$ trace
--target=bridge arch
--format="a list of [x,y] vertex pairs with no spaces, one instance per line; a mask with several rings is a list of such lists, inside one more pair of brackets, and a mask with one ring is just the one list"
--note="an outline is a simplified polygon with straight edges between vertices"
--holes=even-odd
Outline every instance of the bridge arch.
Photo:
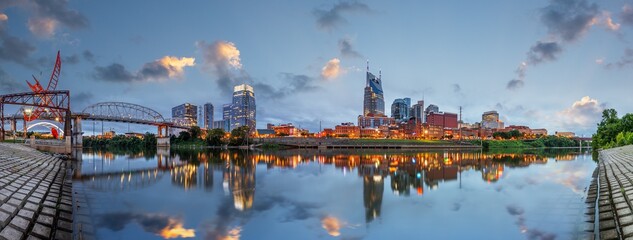
[[135,104],[122,102],[101,102],[89,106],[83,109],[82,113],[87,116],[83,119],[92,120],[100,120],[118,122],[125,122],[141,124],[158,125],[165,124],[166,122],[164,117],[156,111],[147,107]]
[[64,133],[63,128],[52,122],[46,121],[41,121],[39,122],[31,123],[27,125],[27,131],[31,130],[32,128],[41,126],[49,128],[49,129],[56,128],[60,135],[64,135]]

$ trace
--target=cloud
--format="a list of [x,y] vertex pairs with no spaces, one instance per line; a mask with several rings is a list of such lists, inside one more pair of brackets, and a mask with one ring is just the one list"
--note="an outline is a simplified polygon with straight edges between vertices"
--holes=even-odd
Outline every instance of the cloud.
[[354,1],[341,1],[333,6],[331,9],[324,10],[322,9],[317,9],[313,10],[313,13],[317,19],[316,21],[317,27],[325,31],[329,31],[343,24],[347,23],[347,20],[341,15],[345,13],[360,12],[370,12],[370,9],[368,5]]
[[596,3],[590,4],[584,0],[551,0],[549,5],[542,10],[541,20],[548,29],[548,32],[552,35],[558,37],[566,42],[574,41],[581,37],[592,25],[596,23],[600,13],[600,12]]
[[142,68],[138,74],[138,78],[145,80],[163,80],[172,78],[182,78],[184,71],[184,67],[190,67],[195,65],[195,58],[181,57],[181,58],[170,56],[166,56],[153,62],[148,63],[144,64]]
[[8,21],[8,16],[6,14],[2,13],[0,13],[0,21]]
[[73,103],[74,106],[78,106],[78,102],[80,106],[81,105],[88,103],[89,101],[93,99],[94,95],[90,92],[82,92],[74,94],[71,95],[71,99]]
[[544,42],[538,41],[535,45],[531,47],[528,53],[528,61],[532,64],[536,64],[541,63],[547,61],[553,61],[557,59],[557,55],[561,53],[562,49],[559,43],[554,41],[548,42]]
[[527,67],[527,63],[526,62],[522,62],[517,68],[514,73],[518,76],[516,78],[509,81],[506,87],[509,90],[515,90],[523,87],[524,85],[524,81],[526,74]]
[[61,25],[75,30],[84,28],[89,25],[88,19],[82,14],[75,10],[68,9],[68,0],[33,0],[31,1],[26,1],[26,5],[33,13],[33,15],[29,17],[28,22],[29,29],[34,35],[42,37],[49,37],[53,36],[58,27]]
[[253,87],[257,93],[265,99],[281,99],[293,94],[310,91],[318,89],[319,88],[313,84],[317,80],[312,77],[305,75],[298,75],[290,73],[281,73],[280,75],[284,83],[284,87],[278,89],[272,86],[265,83],[259,82],[254,83]]
[[625,4],[622,8],[622,10],[619,16],[621,23],[629,26],[633,26],[633,7],[627,4]]
[[330,60],[329,60],[323,68],[322,67],[321,76],[325,79],[333,79],[338,77],[341,72],[340,65],[340,61],[338,58],[334,58]]
[[90,51],[89,50],[85,50],[82,54],[85,60],[94,64],[95,62],[95,58],[94,54]]
[[226,41],[219,41],[209,44],[203,41],[200,41],[195,44],[203,56],[203,69],[213,72],[218,78],[216,81],[221,91],[226,95],[232,94],[232,86],[238,83],[240,79],[247,78],[248,74],[244,71],[241,71],[241,76],[239,76],[231,70],[241,70],[242,66],[240,56],[240,52],[237,48],[234,43]]
[[511,205],[509,205],[505,207],[507,211],[510,215],[515,216],[522,215],[524,212],[523,208],[517,206]]
[[601,117],[602,112],[606,106],[604,104],[600,104],[598,100],[590,98],[589,96],[585,96],[578,101],[575,101],[570,108],[565,109],[557,113],[558,120],[561,125],[570,128],[580,128],[587,129],[592,127],[596,125],[599,121]]
[[[35,52],[36,48],[35,46],[28,42],[19,38],[9,35],[6,28],[6,22],[8,22],[8,17],[4,14],[0,13],[0,60],[3,60],[16,63],[33,69],[36,65],[34,61],[30,57],[33,52]],[[6,5],[10,5],[12,3],[4,3],[0,2],[0,6]]]
[[79,55],[75,54],[73,54],[73,55],[65,57],[63,57],[62,62],[65,63],[71,64],[75,64],[79,63],[80,58]]
[[461,92],[461,86],[458,84],[452,84],[453,91],[454,93],[458,93]]
[[195,66],[195,59],[193,58],[184,57],[180,58],[171,56],[165,56],[163,58],[144,64],[140,70],[136,73],[132,73],[129,71],[122,65],[117,62],[105,67],[96,66],[93,76],[96,79],[113,82],[153,81],[161,81],[171,79],[179,79],[183,77],[185,67]]
[[597,58],[596,60],[595,58],[595,63],[599,65],[605,64],[604,63],[604,58]]
[[35,18],[31,19],[28,19],[27,23],[29,31],[30,31],[35,35],[39,37],[45,38],[49,38],[53,36],[58,25],[58,23],[55,19],[49,18]]
[[27,91],[25,84],[20,84],[17,82],[12,78],[2,69],[0,69],[0,93],[4,94],[5,93],[9,93],[22,92]]
[[95,72],[93,76],[96,79],[113,82],[131,82],[138,78],[131,73],[122,65],[117,63],[114,63],[106,67],[101,67],[99,66],[95,67]]
[[338,43],[338,45],[340,53],[343,57],[354,58],[362,58],[362,55],[358,52],[354,50],[351,41],[348,39],[340,39]]
[[629,65],[633,63],[633,49],[628,48],[626,49],[625,50],[623,56],[616,62],[608,63],[604,65],[605,68],[610,69],[614,67],[621,68],[627,67]]
[[[594,25],[600,25],[611,31],[616,31],[620,28],[620,24],[614,22],[609,11],[600,11],[597,4],[593,3],[591,4],[584,0],[550,0],[549,5],[541,9],[541,21],[547,29],[549,35],[546,41],[537,41],[530,49],[527,53],[525,62],[535,65],[542,63],[556,60],[563,50],[563,45],[578,40]],[[522,87],[525,83],[525,74],[526,68],[524,67],[522,71],[523,76],[518,75],[517,77],[509,81],[506,88],[510,90],[514,90]]]

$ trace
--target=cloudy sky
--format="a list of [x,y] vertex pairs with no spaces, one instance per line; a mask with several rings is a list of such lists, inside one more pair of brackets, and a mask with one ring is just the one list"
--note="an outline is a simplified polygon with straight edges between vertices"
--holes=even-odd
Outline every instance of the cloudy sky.
[[341,122],[355,122],[361,112],[366,63],[369,59],[371,72],[382,71],[386,105],[388,109],[395,98],[410,97],[414,102],[422,99],[439,106],[441,111],[456,112],[462,105],[464,122],[480,122],[482,111],[497,110],[507,124],[524,125],[556,131],[571,131],[586,135],[594,131],[603,107],[614,108],[621,113],[633,112],[633,80],[633,1],[584,1],[572,0],[435,2],[407,1],[151,1],[153,3],[122,1],[8,0],[0,0],[0,94],[28,90],[24,81],[33,75],[47,82],[57,50],[62,50],[63,66],[58,88],[71,90],[73,110],[79,111],[89,104],[105,101],[124,101],[151,107],[169,118],[171,107],[186,102],[197,104],[212,102],[216,107],[216,120],[221,104],[230,102],[231,86],[242,83],[254,85],[257,102],[257,124],[261,129],[268,123],[291,123],[317,131],[321,120],[325,128]]

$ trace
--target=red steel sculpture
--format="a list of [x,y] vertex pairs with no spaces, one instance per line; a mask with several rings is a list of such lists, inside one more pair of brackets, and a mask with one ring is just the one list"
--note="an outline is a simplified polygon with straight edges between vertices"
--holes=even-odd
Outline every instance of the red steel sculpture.
[[[24,118],[27,122],[32,121],[38,119],[40,115],[44,112],[49,112],[53,116],[56,121],[61,121],[63,114],[60,110],[57,109],[59,106],[52,105],[55,103],[47,96],[45,95],[41,97],[41,106],[36,107],[35,110],[30,113],[24,112]],[[61,70],[61,63],[60,52],[58,50],[55,64],[50,78],[46,89],[44,89],[36,77],[32,76],[36,84],[32,84],[28,81],[26,81],[29,87],[34,94],[39,94],[45,91],[47,92],[56,90]],[[52,108],[42,107],[44,106],[49,106]]]

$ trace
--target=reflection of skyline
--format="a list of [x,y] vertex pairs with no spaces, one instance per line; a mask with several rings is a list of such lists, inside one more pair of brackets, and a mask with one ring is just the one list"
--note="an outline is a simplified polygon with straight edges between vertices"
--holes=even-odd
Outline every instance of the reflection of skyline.
[[358,171],[359,175],[363,177],[363,199],[365,211],[366,222],[370,222],[380,216],[384,189],[384,177],[388,174],[383,170],[375,166],[378,164],[366,164],[360,166]]

